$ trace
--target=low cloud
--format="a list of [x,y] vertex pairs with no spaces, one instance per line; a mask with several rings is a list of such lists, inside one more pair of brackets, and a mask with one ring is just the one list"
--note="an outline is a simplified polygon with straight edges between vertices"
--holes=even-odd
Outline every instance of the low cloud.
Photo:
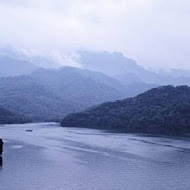
[[33,49],[41,51],[68,52],[83,48],[97,50],[120,51],[129,57],[133,58],[146,67],[154,69],[159,68],[169,68],[173,67],[190,69],[190,57],[189,53],[190,45],[190,29],[189,25],[190,15],[190,0],[140,0],[85,0],[17,0],[0,0],[0,44],[3,46],[8,44],[19,49],[20,48]]

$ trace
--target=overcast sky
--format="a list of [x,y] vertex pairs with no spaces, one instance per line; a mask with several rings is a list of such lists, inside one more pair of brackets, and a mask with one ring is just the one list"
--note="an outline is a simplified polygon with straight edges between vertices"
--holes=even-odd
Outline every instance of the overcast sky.
[[113,51],[120,51],[128,57],[135,59],[138,63],[150,68],[162,68],[177,67],[190,69],[190,0],[0,0],[0,46],[8,44],[18,48],[29,48],[42,50],[47,49],[52,49],[75,50],[79,48]]

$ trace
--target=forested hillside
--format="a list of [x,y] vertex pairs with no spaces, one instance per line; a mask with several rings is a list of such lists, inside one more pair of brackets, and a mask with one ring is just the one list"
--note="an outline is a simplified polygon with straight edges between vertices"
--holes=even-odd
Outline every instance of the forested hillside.
[[28,75],[13,77],[0,77],[0,106],[11,111],[24,115],[32,119],[32,121],[60,121],[64,115],[74,112],[79,111],[94,105],[109,101],[113,101],[136,95],[153,87],[155,85],[150,85],[143,83],[137,83],[125,85],[122,84],[115,79],[98,72],[90,71],[88,70],[70,67],[63,67],[59,69],[39,69]]
[[57,96],[51,91],[39,83],[34,79],[30,77],[26,76],[19,76],[21,77],[16,77],[0,78],[0,106],[19,114],[22,114],[28,117],[34,121],[41,121],[58,120],[64,115],[74,111],[78,111],[82,109],[82,106],[78,105],[78,104],[73,102],[67,101]]
[[186,86],[180,86],[176,87],[170,86],[161,87],[152,89],[133,98],[130,98],[119,101],[105,103],[90,109],[84,111],[79,113],[70,114],[65,117],[62,121],[61,125],[68,127],[82,127],[97,128],[115,130],[128,132],[147,133],[179,134],[190,133],[190,87]]
[[121,84],[120,82],[113,78],[99,72],[89,71],[91,70],[82,69],[71,67],[62,67],[59,69],[41,69],[31,74],[31,77],[45,86],[52,90],[58,96],[68,100],[77,102],[85,107],[87,107],[109,101],[119,100],[124,98],[133,96],[150,89],[156,85],[150,85],[143,83],[137,83],[125,85]]
[[24,116],[13,113],[5,109],[1,108],[0,109],[0,124],[10,124],[25,123],[30,122],[32,121]]
[[74,101],[86,107],[96,104],[102,103],[108,101],[119,99],[124,95],[121,92],[121,87],[120,83],[116,80],[103,74],[82,69],[69,67],[63,67],[59,69],[40,69],[32,74],[31,77],[54,92],[58,96],[71,101]]

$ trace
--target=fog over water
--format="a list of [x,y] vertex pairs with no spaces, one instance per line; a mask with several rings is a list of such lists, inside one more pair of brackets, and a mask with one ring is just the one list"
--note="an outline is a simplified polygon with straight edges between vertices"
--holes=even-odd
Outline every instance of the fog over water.
[[[35,190],[53,190],[72,190],[82,190],[86,189],[99,190],[114,190],[118,189],[123,190],[131,189],[136,190],[150,190],[154,189],[159,190],[173,190],[190,189],[189,175],[190,171],[190,146],[188,138],[178,137],[165,137],[128,134],[116,134],[98,130],[70,128],[61,128],[57,123],[38,123],[40,124],[10,125],[0,126],[0,133],[4,140],[5,144],[2,165],[0,168],[0,189],[7,190],[16,190],[20,189]],[[33,132],[26,132],[27,129],[33,129]]]

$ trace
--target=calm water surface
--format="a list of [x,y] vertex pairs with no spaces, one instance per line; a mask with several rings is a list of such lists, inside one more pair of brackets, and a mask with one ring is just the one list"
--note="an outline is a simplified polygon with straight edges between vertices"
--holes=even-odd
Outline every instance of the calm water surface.
[[[190,190],[190,138],[175,138],[157,137],[128,134],[119,134],[109,133],[98,130],[70,128],[62,128],[56,123],[42,123],[38,124],[16,125],[5,125],[0,126],[0,135],[4,140],[5,143],[2,163],[0,162],[0,190]],[[33,132],[26,132],[26,129],[33,129]]]

